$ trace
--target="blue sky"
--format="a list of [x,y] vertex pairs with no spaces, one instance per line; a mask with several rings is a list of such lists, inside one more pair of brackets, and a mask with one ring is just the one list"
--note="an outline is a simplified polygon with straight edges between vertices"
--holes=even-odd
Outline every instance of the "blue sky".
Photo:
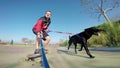
[[[53,31],[70,32],[75,34],[81,32],[86,28],[99,25],[103,23],[104,23],[104,18],[101,18],[101,21],[98,22],[98,20],[96,18],[90,17],[90,15],[83,13],[80,12],[85,9],[80,5],[80,0],[0,0],[0,39],[6,41],[10,41],[12,39],[16,42],[21,42],[21,39],[24,37],[35,40],[35,36],[32,31],[32,28],[37,21],[42,15],[43,17],[46,10],[50,10],[52,11],[51,24],[49,28],[49,29]],[[64,34],[60,34],[52,32],[49,33],[49,34],[51,37],[51,43],[53,42],[57,42],[61,39],[65,39],[68,38],[68,35]],[[112,16],[117,13],[120,13],[120,11],[116,9],[112,11],[111,11],[109,15],[110,16]]]

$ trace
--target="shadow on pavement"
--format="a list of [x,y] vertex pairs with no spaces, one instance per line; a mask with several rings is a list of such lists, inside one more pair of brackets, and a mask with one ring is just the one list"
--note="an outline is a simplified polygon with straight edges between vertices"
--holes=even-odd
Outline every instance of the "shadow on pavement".
[[58,49],[57,51],[59,54],[63,53],[68,55],[73,56],[81,57],[91,59],[89,57],[76,54],[74,53],[76,52],[72,52],[67,50],[62,50]]

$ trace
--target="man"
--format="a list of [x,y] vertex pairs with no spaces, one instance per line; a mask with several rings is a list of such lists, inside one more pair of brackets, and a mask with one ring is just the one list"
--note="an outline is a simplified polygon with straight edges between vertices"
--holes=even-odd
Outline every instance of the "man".
[[51,11],[46,11],[45,15],[39,19],[35,25],[34,24],[32,31],[33,29],[33,32],[36,36],[36,48],[34,54],[36,54],[40,53],[39,50],[40,52],[39,47],[39,45],[40,41],[39,43],[41,37],[44,41],[43,45],[44,43],[44,47],[45,51],[47,51],[46,47],[50,41],[50,37],[47,32],[48,32],[48,28],[51,22],[50,18],[51,16]]

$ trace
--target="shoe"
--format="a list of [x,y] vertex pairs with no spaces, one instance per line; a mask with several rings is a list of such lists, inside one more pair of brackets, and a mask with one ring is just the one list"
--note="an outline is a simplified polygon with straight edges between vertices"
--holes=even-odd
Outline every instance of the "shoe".
[[34,54],[40,54],[40,49],[35,49]]
[[28,57],[27,61],[31,61],[29,60],[34,61],[34,58],[32,58]]

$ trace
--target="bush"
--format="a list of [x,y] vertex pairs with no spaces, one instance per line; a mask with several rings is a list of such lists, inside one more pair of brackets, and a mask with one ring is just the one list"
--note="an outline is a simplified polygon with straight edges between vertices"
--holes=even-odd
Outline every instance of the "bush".
[[92,46],[93,47],[101,47],[106,45],[106,39],[107,39],[104,34],[100,33],[102,34],[99,36],[95,36],[93,35],[88,41],[88,45]]
[[60,46],[67,46],[68,44],[68,40],[64,40],[64,41],[60,43]]
[[10,44],[7,42],[0,42],[0,44],[5,45]]
[[[103,29],[106,31],[102,33],[105,35],[103,37],[105,38],[100,40],[100,39],[98,38],[101,43],[101,40],[104,40],[104,41],[102,41],[102,44],[101,45],[105,45],[109,47],[116,47],[116,46],[120,46],[120,30],[119,29],[120,29],[120,21],[114,22],[113,23],[104,23],[104,24],[97,26],[98,28]],[[94,40],[93,38],[92,40]],[[102,38],[102,35],[101,38]],[[95,42],[94,42],[95,43]],[[104,42],[105,42],[105,43]],[[104,44],[103,43],[104,43]]]

